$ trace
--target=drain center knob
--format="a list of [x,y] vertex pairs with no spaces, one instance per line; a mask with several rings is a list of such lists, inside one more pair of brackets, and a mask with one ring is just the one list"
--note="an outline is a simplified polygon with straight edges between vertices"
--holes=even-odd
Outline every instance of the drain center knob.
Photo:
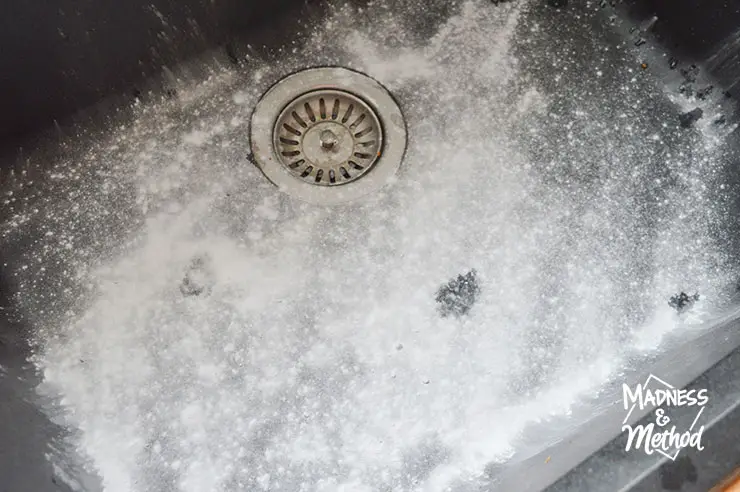
[[335,147],[338,142],[338,138],[332,131],[327,129],[320,134],[320,138],[321,144],[324,149],[329,150]]

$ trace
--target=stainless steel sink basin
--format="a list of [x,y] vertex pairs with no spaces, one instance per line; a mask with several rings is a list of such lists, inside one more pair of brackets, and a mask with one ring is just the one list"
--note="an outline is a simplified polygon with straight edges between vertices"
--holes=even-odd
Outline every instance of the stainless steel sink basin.
[[[0,120],[2,167],[0,195],[0,412],[0,475],[8,491],[455,490],[648,490],[670,467],[665,458],[624,449],[623,425],[655,420],[652,406],[626,416],[622,386],[643,382],[651,374],[678,388],[708,386],[711,400],[700,421],[707,429],[707,450],[681,452],[699,472],[682,476],[684,490],[698,490],[729,472],[700,461],[728,444],[716,438],[738,404],[738,178],[736,13],[729,6],[705,11],[685,1],[666,14],[656,2],[439,2],[282,2],[275,5],[136,2],[114,7],[63,5],[53,11],[13,2],[5,31],[2,85],[7,109]],[[309,68],[338,78],[307,78],[276,99],[280,80]],[[38,49],[54,56],[25,65],[17,60]],[[340,190],[342,199],[313,200]],[[683,31],[688,16],[694,17],[694,31]],[[676,423],[691,418],[674,408]]]

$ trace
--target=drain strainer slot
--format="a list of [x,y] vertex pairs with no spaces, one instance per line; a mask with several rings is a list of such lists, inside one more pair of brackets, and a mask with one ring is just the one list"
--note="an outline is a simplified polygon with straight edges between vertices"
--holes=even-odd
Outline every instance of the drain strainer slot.
[[406,129],[400,109],[387,90],[374,80],[360,73],[340,68],[315,68],[296,73],[280,81],[264,95],[255,109],[252,119],[252,148],[256,163],[267,177],[283,191],[306,201],[326,204],[346,202],[381,188],[394,176],[400,165],[406,146]]

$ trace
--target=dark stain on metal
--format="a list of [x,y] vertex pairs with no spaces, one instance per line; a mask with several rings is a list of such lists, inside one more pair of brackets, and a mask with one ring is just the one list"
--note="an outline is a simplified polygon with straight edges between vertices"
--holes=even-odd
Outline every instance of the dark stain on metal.
[[476,271],[474,269],[469,271],[465,275],[461,274],[444,285],[437,291],[436,300],[439,305],[439,310],[442,317],[447,317],[451,315],[460,317],[468,314],[470,310],[476,302],[481,291]]
[[689,128],[693,126],[697,121],[703,117],[703,110],[700,108],[696,108],[693,110],[679,115],[680,126],[684,128]]
[[700,298],[698,292],[690,296],[684,292],[682,292],[674,296],[669,300],[669,306],[675,309],[680,313],[684,312],[690,309]]
[[677,491],[682,489],[684,485],[688,483],[695,484],[698,479],[698,473],[696,468],[689,456],[683,456],[673,461],[669,461],[662,465],[659,470],[661,482],[661,486],[664,490]]

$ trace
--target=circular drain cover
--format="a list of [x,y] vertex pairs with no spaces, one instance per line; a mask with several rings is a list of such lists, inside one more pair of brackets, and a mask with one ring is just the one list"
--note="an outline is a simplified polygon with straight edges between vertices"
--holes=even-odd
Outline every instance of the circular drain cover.
[[284,192],[308,202],[326,204],[346,202],[377,190],[386,184],[396,173],[404,155],[406,144],[406,128],[400,109],[388,91],[374,80],[360,73],[341,68],[317,68],[306,70],[286,77],[270,89],[258,103],[252,116],[251,133],[252,150],[256,163],[265,175]]

